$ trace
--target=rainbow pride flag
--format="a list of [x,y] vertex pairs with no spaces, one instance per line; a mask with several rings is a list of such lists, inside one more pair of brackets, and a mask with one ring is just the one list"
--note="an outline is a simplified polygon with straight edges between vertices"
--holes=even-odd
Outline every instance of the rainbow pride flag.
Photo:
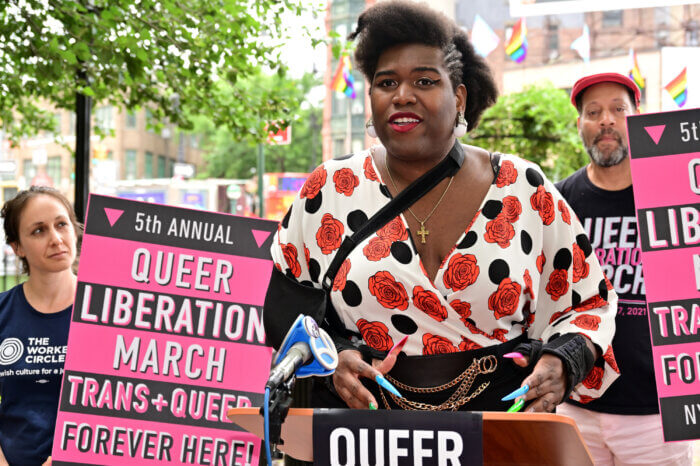
[[521,18],[514,26],[509,39],[505,45],[505,50],[511,59],[517,63],[521,63],[526,58],[527,52],[527,45],[528,47],[526,36],[527,32],[526,28],[525,19]]
[[675,78],[664,87],[669,93],[678,106],[682,108],[687,101],[687,94],[688,90],[687,83],[687,68],[686,66],[676,78]]
[[356,98],[356,93],[354,87],[354,78],[351,72],[352,68],[351,62],[349,56],[344,54],[341,58],[331,84],[331,88],[336,91],[344,93],[348,97],[353,99]]
[[630,58],[632,65],[632,67],[629,73],[629,77],[635,82],[640,89],[645,88],[645,79],[642,75],[638,64],[636,52],[632,49],[630,49]]

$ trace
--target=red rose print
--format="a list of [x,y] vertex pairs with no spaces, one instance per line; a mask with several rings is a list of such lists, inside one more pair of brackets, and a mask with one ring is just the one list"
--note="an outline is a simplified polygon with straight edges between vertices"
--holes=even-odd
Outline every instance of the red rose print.
[[325,185],[327,177],[327,172],[323,166],[320,166],[315,169],[307,179],[302,188],[300,192],[300,198],[306,198],[313,199],[320,192],[321,188]]
[[557,320],[564,315],[571,312],[572,308],[568,307],[562,311],[555,312],[551,317],[549,323],[551,324]]
[[555,215],[553,195],[545,190],[544,186],[540,185],[537,190],[531,197],[531,205],[533,209],[538,211],[544,225],[549,225],[554,221]]
[[406,310],[408,305],[408,297],[403,285],[395,280],[393,276],[388,271],[380,271],[369,278],[368,283],[369,291],[383,307],[390,309]]
[[365,159],[364,164],[364,174],[367,179],[373,181],[377,181],[379,180],[377,175],[374,169],[371,156],[368,155]]
[[346,259],[341,265],[338,271],[334,280],[332,290],[337,291],[342,291],[345,287],[348,273],[351,267],[350,259]]
[[566,204],[563,200],[559,200],[558,203],[558,208],[561,213],[562,219],[564,222],[570,225],[571,223],[571,218],[569,210]]
[[335,188],[338,193],[343,194],[347,196],[351,196],[353,192],[355,187],[359,186],[359,178],[355,175],[351,169],[347,168],[342,168],[334,173],[333,178],[335,184]]
[[501,164],[496,182],[497,187],[501,188],[507,185],[513,184],[517,179],[518,173],[511,161],[504,160]]
[[455,254],[450,258],[447,269],[443,276],[443,282],[446,287],[456,291],[463,290],[474,283],[477,279],[479,274],[479,268],[475,256],[470,254]]
[[507,341],[506,335],[508,332],[508,330],[500,328],[494,329],[492,333],[485,332],[477,327],[469,320],[464,322],[466,327],[469,329],[472,334],[479,334],[484,336],[492,340],[497,340],[503,342]]
[[526,269],[523,276],[523,280],[525,285],[525,290],[524,288],[523,294],[528,294],[533,301],[535,298],[534,292],[532,286],[532,280],[528,269]]
[[512,223],[516,222],[522,212],[522,208],[521,204],[519,200],[516,196],[505,196],[502,201],[503,206],[502,211],[508,221]]
[[291,272],[294,276],[298,278],[301,273],[301,267],[298,261],[297,256],[297,249],[291,242],[285,245],[281,245],[285,260]]
[[363,249],[363,253],[368,260],[373,261],[378,261],[383,258],[388,257],[390,253],[391,243],[384,239],[377,237],[373,237],[369,242]]
[[504,214],[503,211],[492,220],[486,223],[486,232],[484,235],[486,242],[493,243],[497,243],[502,248],[507,248],[510,244],[510,240],[514,237],[515,232],[513,227]]
[[574,307],[575,312],[584,312],[592,309],[601,308],[609,303],[597,294]]
[[381,238],[387,240],[392,243],[396,241],[404,241],[408,239],[408,233],[400,216],[397,216],[383,227],[377,231],[376,235]]
[[595,389],[597,390],[601,388],[604,371],[602,367],[594,367],[582,382],[585,387],[589,389]]
[[429,355],[451,353],[457,352],[458,350],[447,338],[440,336],[427,333],[423,335],[423,355]]
[[612,346],[608,346],[608,347],[605,353],[603,354],[603,358],[607,363],[616,373],[620,373],[613,351]]
[[589,265],[586,261],[585,255],[582,249],[577,245],[579,244],[574,243],[572,252],[573,254],[573,261],[572,280],[575,284],[582,279],[587,277],[589,273]]
[[553,271],[550,275],[548,283],[545,288],[546,292],[550,295],[552,300],[556,301],[562,296],[567,293],[569,285],[567,277],[567,271],[563,269],[558,269]]
[[518,307],[521,291],[521,285],[516,282],[512,282],[510,278],[504,278],[499,285],[498,289],[489,297],[488,304],[488,308],[493,311],[496,319],[511,315],[515,313]]
[[342,236],[344,232],[344,227],[342,223],[331,215],[327,213],[322,216],[321,225],[316,234],[317,243],[323,254],[327,255],[339,248],[342,242]]
[[387,326],[383,323],[378,321],[370,322],[364,319],[360,319],[355,323],[363,339],[367,345],[379,351],[388,351],[392,348],[394,343],[392,338],[389,335]]
[[283,272],[282,269],[281,265],[279,263],[275,262],[274,261],[274,265],[277,270],[281,272]]
[[462,341],[459,346],[459,350],[462,351],[466,351],[478,349],[482,348],[482,346],[477,343],[470,340],[464,337],[462,337]]
[[429,290],[424,290],[420,285],[413,288],[413,301],[416,307],[424,312],[439,322],[444,321],[447,317],[447,311],[444,305],[442,305],[438,296],[433,292]]
[[471,313],[471,308],[470,310],[471,304],[467,302],[456,299],[450,302],[451,307],[460,315],[462,322],[466,324],[467,319],[470,317]]
[[592,397],[587,395],[580,395],[579,403],[585,404],[589,403],[595,399],[595,398]]
[[587,314],[581,314],[571,321],[573,324],[585,330],[598,330],[601,319],[599,316]]
[[537,268],[539,273],[542,274],[543,270],[543,268],[546,262],[546,258],[543,251],[542,251],[540,255],[537,258],[536,262]]

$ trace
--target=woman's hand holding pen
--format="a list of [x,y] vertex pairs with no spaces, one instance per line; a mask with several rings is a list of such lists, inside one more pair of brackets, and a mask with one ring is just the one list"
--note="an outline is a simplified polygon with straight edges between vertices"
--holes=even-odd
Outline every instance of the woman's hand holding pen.
[[357,409],[376,409],[378,405],[374,397],[361,383],[360,376],[376,381],[390,390],[387,386],[382,384],[388,383],[383,376],[393,368],[397,357],[408,338],[404,337],[401,341],[392,348],[384,360],[374,360],[371,365],[364,361],[359,351],[347,350],[340,352],[338,365],[333,376],[333,382],[337,392],[350,408]]

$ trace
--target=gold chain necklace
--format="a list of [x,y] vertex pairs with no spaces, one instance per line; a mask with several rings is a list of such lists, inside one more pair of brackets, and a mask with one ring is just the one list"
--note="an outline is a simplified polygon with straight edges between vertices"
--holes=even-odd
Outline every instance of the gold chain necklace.
[[[426,243],[426,237],[430,234],[429,230],[426,230],[424,225],[429,219],[433,214],[444,198],[450,187],[454,179],[454,174],[450,179],[447,186],[444,191],[442,195],[426,218],[421,221],[415,214],[409,206],[408,211],[421,226],[420,230],[417,231],[417,234],[421,236],[421,243],[424,244]],[[384,160],[386,169],[395,190],[398,195],[399,191],[388,166],[387,158],[386,155]]]

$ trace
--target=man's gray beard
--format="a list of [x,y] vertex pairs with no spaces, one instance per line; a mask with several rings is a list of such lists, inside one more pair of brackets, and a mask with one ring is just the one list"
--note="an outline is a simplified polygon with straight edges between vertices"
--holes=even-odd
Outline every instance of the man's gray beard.
[[585,146],[587,152],[593,163],[601,167],[611,167],[620,164],[628,155],[628,151],[627,147],[620,146],[606,157],[597,146],[593,145],[594,146]]

